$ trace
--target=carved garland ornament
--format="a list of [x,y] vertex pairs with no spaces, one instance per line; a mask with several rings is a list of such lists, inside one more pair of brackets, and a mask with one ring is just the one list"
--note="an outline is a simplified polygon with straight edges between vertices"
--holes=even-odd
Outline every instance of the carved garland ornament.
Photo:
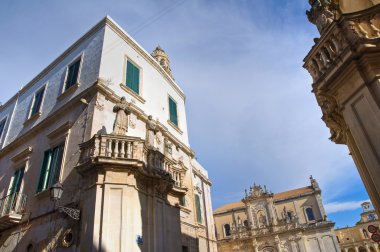
[[321,92],[316,92],[316,96],[318,103],[322,110],[323,115],[321,119],[326,123],[326,125],[330,130],[331,136],[329,139],[337,144],[347,144],[347,126],[345,122],[342,114],[336,101],[334,97],[325,93]]

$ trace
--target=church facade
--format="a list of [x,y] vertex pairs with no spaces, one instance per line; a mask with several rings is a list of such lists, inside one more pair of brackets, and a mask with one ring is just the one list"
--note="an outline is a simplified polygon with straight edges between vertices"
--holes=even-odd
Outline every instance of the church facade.
[[355,226],[341,228],[337,228],[335,231],[342,252],[379,252],[380,248],[379,244],[375,242],[371,239],[372,234],[369,232],[368,227],[372,225],[378,228],[380,227],[380,222],[377,215],[375,211],[372,207],[370,202],[365,202],[361,204],[362,208],[362,212],[360,215],[360,219]]
[[380,51],[380,0],[309,0],[311,7],[307,14],[309,21],[317,26],[321,37],[313,39],[315,43],[304,60],[304,66],[309,72],[312,78],[312,90],[322,111],[322,119],[331,132],[330,140],[338,144],[344,144],[348,147],[350,154],[354,161],[371,200],[378,214],[380,214],[380,90],[380,65],[379,61]]
[[215,210],[214,215],[219,252],[243,251],[268,252],[335,252],[340,251],[339,245],[334,232],[334,223],[328,220],[323,205],[321,195],[321,190],[316,180],[311,177],[309,186],[275,194],[271,192],[264,186],[254,185],[247,191],[245,196],[242,201],[229,204]]
[[169,57],[162,48],[157,47],[152,54],[148,53],[110,18],[106,17],[86,33],[0,108],[0,251],[153,251],[162,252],[217,251],[210,193],[211,182],[205,169],[196,161],[194,152],[189,144],[185,108],[185,95],[174,79],[170,67]]

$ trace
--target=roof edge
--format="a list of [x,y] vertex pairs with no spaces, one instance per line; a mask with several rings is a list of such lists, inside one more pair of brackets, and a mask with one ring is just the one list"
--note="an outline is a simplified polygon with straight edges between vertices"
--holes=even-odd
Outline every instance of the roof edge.
[[18,96],[26,92],[30,87],[41,79],[51,70],[57,65],[81,43],[88,38],[105,26],[107,22],[107,20],[111,20],[109,16],[106,16],[102,19],[85,33],[77,40],[72,44],[62,53],[57,57],[46,67],[24,86],[14,95],[9,99],[1,106],[0,107],[0,112],[2,112],[6,106],[7,107],[14,100],[16,100]]

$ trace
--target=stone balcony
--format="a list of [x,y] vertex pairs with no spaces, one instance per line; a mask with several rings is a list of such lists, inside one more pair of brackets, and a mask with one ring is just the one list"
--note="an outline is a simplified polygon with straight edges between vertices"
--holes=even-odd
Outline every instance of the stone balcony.
[[81,154],[78,162],[78,166],[82,166],[89,163],[102,163],[123,164],[132,162],[136,164],[141,166],[147,163],[147,150],[145,147],[144,140],[135,137],[115,135],[105,134],[100,135],[96,135],[88,141],[81,144],[80,145]]
[[19,223],[20,223],[21,220],[24,212],[25,212],[25,206],[27,198],[28,197],[24,194],[18,193],[13,193],[1,199],[0,200],[0,231],[8,228]]
[[173,186],[172,189],[175,193],[184,193],[188,190],[183,184],[183,180],[184,174],[181,174],[181,168],[177,168],[174,161],[164,156],[164,154],[153,148],[147,148],[145,140],[137,137],[117,135],[107,134],[102,134],[100,135],[96,135],[88,141],[80,144],[80,157],[77,166],[78,172],[83,172],[92,168],[95,166],[112,167],[123,167],[147,176],[150,176],[172,181]]
[[[380,45],[380,4],[364,11],[342,15],[339,19],[331,23],[318,39],[315,39],[315,44],[304,60],[304,66],[309,72],[313,79],[314,83],[321,82],[333,75],[334,71],[346,63],[348,59],[355,57],[360,50],[365,49],[370,50]],[[351,48],[359,48],[359,50],[354,50]]]

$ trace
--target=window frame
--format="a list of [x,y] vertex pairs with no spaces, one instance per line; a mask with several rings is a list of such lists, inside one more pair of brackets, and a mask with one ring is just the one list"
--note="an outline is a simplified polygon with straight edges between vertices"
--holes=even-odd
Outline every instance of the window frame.
[[[199,194],[195,193],[194,196],[194,202],[196,214],[196,220],[198,224],[203,224],[204,222],[204,217],[202,211],[203,213],[202,209],[201,194]],[[196,197],[198,197],[199,205],[199,210],[198,212],[197,203]]]
[[[141,95],[139,94],[141,93],[140,86],[141,68],[135,62],[129,58],[127,58],[126,61],[125,65],[125,69],[124,82],[126,87],[128,88],[137,95]],[[138,68],[138,75],[137,92],[133,89],[133,85],[134,83],[131,83],[131,86],[129,86],[127,82],[128,74],[128,63],[132,65],[134,67],[133,70],[136,68],[137,70]],[[135,81],[132,78],[132,82]]]
[[[229,223],[225,223],[224,225],[223,223],[223,233],[225,238],[230,237],[231,237],[232,233],[231,235],[231,225]],[[227,235],[226,228],[225,228],[228,224],[229,230],[229,235]]]
[[[168,100],[167,98],[168,104],[168,118],[169,118],[168,120],[169,124],[173,126],[175,128],[179,130],[180,129],[180,125],[179,121],[180,122],[179,118],[178,105],[177,101],[170,95],[168,93]],[[170,100],[172,100],[176,106],[176,114],[177,124],[174,123],[171,119],[170,102]]]
[[[31,105],[29,110],[28,119],[29,119],[40,116],[42,112],[42,109],[44,101],[46,94],[47,86],[48,84],[46,83],[36,91],[34,93]],[[33,113],[33,109],[36,101],[36,96],[41,90],[42,92],[42,98],[40,103],[39,108],[37,112]]]
[[[122,84],[127,90],[132,92],[132,95],[138,96],[140,99],[138,100],[142,99],[143,89],[143,68],[132,59],[131,57],[125,56],[124,59],[123,78]],[[132,88],[127,85],[127,73],[128,73],[127,69],[128,65],[128,61],[129,62],[135,67],[139,70],[139,78],[138,89],[138,93],[133,90]]]
[[[312,223],[316,222],[316,219],[314,211],[312,206],[308,206],[304,207],[304,212],[306,219],[307,222]],[[307,212],[308,209],[311,209],[314,219],[315,220],[311,220],[310,221],[309,216]]]
[[[64,174],[65,162],[69,141],[72,124],[70,121],[67,121],[49,133],[47,134],[48,140],[49,138],[48,144],[46,150],[44,153],[49,150],[52,150],[60,145],[64,144],[63,145],[61,164],[59,168],[58,182],[62,182],[63,172]],[[39,175],[37,179],[37,183],[36,192],[35,196],[38,197],[41,195],[48,195],[48,194],[44,192],[48,192],[49,187],[47,186],[46,188],[39,191],[39,187],[42,170],[43,167],[44,157],[43,157],[42,161],[40,165],[40,170]]]
[[[66,146],[65,142],[61,142],[61,143],[44,151],[43,159],[41,165],[40,169],[40,173],[38,177],[36,193],[40,193],[44,191],[49,189],[50,187],[56,183],[61,181],[62,168],[64,163],[64,158]],[[54,151],[58,149],[58,155],[60,146],[62,148],[61,152],[61,156],[58,167],[54,167],[54,172],[52,172],[52,166],[53,162],[52,162],[54,155]],[[48,164],[49,165],[45,164],[46,160],[46,154],[49,153],[49,155],[48,160],[49,158]],[[40,189],[40,184],[44,184],[41,187]],[[57,177],[57,181],[53,180]],[[59,174],[57,176],[57,170]],[[42,179],[43,177],[43,181],[41,181]],[[48,167],[43,167],[46,166]]]
[[[62,92],[61,92],[62,94],[68,91],[69,90],[73,89],[73,87],[77,87],[80,85],[80,81],[79,81],[81,76],[81,72],[83,64],[84,53],[81,53],[81,54],[73,59],[70,63],[66,65],[65,76],[63,84]],[[76,82],[69,87],[67,89],[67,80],[69,72],[69,68],[77,62],[78,60],[79,62],[79,64],[77,78]]]
[[8,117],[6,114],[0,121],[0,126],[3,122],[3,127],[1,132],[0,133],[0,147],[2,147],[3,141],[2,142],[3,136],[5,136],[4,132],[6,131],[6,126],[8,118]]

